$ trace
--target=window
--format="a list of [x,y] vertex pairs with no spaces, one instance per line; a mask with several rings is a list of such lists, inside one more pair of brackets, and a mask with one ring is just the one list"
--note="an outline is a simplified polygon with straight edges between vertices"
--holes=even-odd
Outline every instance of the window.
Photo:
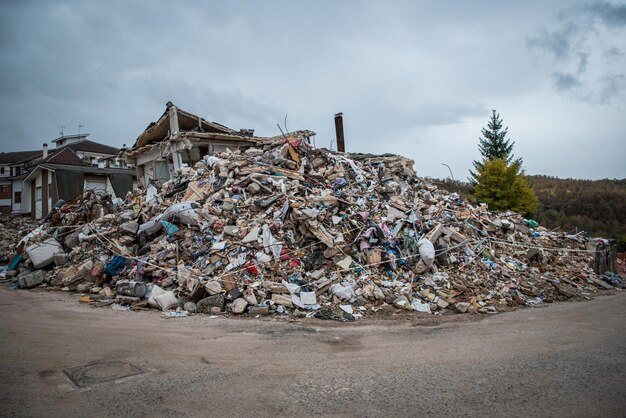
[[21,167],[15,167],[15,176],[19,176],[21,173]]
[[42,187],[40,186],[35,188],[35,200],[37,201],[41,201],[42,199]]
[[106,180],[102,181],[94,180],[86,180],[85,185],[85,189],[88,190],[106,190],[107,185]]
[[48,186],[48,198],[51,198],[52,196],[52,188],[50,184]]
[[0,167],[0,174],[4,175],[5,173],[5,167]]
[[0,192],[3,193],[8,193],[9,191],[9,187],[4,185],[2,186],[0,186]]
[[14,203],[21,203],[21,192],[19,191],[14,193]]

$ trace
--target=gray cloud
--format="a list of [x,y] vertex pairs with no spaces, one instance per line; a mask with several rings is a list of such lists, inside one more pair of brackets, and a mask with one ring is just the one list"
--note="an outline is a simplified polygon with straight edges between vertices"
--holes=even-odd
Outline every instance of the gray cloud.
[[608,26],[617,27],[626,26],[626,4],[614,4],[609,2],[599,1],[587,7],[591,14],[599,18]]
[[[626,38],[623,29],[626,25],[626,4],[616,4],[600,1],[594,3],[568,7],[559,13],[559,28],[549,32],[544,28],[540,30],[540,35],[526,39],[529,50],[545,50],[553,57],[551,70],[553,86],[557,92],[567,93],[567,97],[596,105],[605,105],[620,97],[623,87],[621,70],[626,71],[626,67],[621,49],[614,45],[626,42]],[[616,64],[617,68],[611,68]]]
[[609,47],[610,48],[605,49],[602,56],[608,60],[610,60],[623,56],[623,53],[621,49],[617,47],[613,46]]
[[579,59],[577,71],[578,74],[584,74],[587,68],[589,60],[589,54],[580,52],[578,53]]
[[[616,154],[562,158],[558,155],[575,140],[578,148],[591,137],[599,136],[598,146],[618,150],[626,125],[616,114],[623,102],[625,59],[619,48],[626,43],[621,27],[610,26],[582,0],[572,0],[570,9],[557,19],[562,3],[541,1],[507,2],[479,0],[479,5],[459,2],[451,13],[449,5],[432,2],[400,0],[389,2],[333,1],[301,2],[278,0],[263,3],[243,0],[224,1],[112,0],[106,3],[82,0],[0,2],[0,150],[32,149],[53,138],[62,124],[70,134],[82,123],[95,139],[119,146],[132,143],[149,123],[159,117],[170,100],[182,108],[234,128],[252,128],[260,135],[275,135],[286,113],[290,129],[307,128],[318,132],[316,144],[327,147],[334,139],[333,113],[344,111],[346,142],[350,151],[400,153],[415,159],[419,174],[444,177],[449,174],[441,162],[449,163],[460,179],[478,156],[477,139],[493,107],[501,113],[516,142],[515,154],[523,157],[529,173],[537,173],[547,166],[553,176],[626,176],[626,170]],[[545,130],[552,126],[559,126],[546,143]],[[584,101],[604,106],[588,106]]]
[[573,75],[569,73],[565,73],[555,72],[553,75],[553,80],[556,88],[560,91],[569,91],[573,89],[581,86],[581,82]]
[[539,36],[527,38],[527,46],[532,49],[540,49],[548,51],[553,55],[555,59],[561,60],[569,57],[571,53],[573,40],[579,35],[579,27],[570,22],[560,29],[552,32],[547,31],[545,28],[541,28]]
[[614,75],[608,74],[603,76],[601,80],[603,86],[599,96],[599,101],[604,104],[610,103],[613,98],[622,96],[622,92],[626,86],[625,81],[625,76],[622,74]]

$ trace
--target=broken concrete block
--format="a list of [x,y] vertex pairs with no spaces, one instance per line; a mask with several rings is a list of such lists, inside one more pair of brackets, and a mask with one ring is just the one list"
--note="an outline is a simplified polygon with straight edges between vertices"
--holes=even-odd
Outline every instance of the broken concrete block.
[[255,305],[258,304],[257,298],[256,297],[252,288],[246,288],[243,293],[243,297],[247,302],[247,303],[251,305]]
[[211,308],[218,308],[221,312],[224,308],[225,302],[225,298],[221,293],[216,295],[210,296],[201,300],[196,304],[198,313],[211,313]]
[[470,303],[468,302],[459,302],[455,304],[455,307],[458,313],[467,313],[470,307]]
[[212,296],[220,293],[222,289],[222,285],[219,282],[215,281],[210,281],[203,285],[207,293]]
[[243,239],[242,242],[244,244],[255,242],[258,240],[259,236],[261,230],[259,226],[254,226]]
[[62,282],[63,285],[71,289],[75,289],[78,284],[86,280],[87,277],[93,269],[93,262],[90,260],[86,260],[77,268],[72,268],[65,271]]
[[247,312],[251,315],[259,315],[264,316],[269,314],[269,307],[264,305],[265,306],[251,306]]
[[79,240],[79,235],[81,232],[82,228],[80,228],[75,231],[69,234],[65,237],[64,243],[67,247],[71,249],[79,245],[80,241]]
[[396,298],[395,298],[393,302],[394,306],[399,309],[412,310],[412,307],[406,296],[400,296]]
[[445,309],[449,304],[448,302],[443,299],[438,297],[436,300],[437,306],[442,309]]
[[232,312],[235,314],[241,314],[246,310],[244,309],[248,306],[248,302],[245,299],[241,298],[237,298],[233,303],[232,308]]
[[346,256],[346,257],[335,263],[340,267],[340,268],[344,270],[348,270],[353,261],[352,257],[348,256]]
[[68,255],[65,253],[58,253],[60,254],[55,254],[54,259],[54,263],[56,266],[60,266],[66,264],[68,259]]
[[235,236],[237,236],[238,235],[240,230],[237,226],[231,225],[226,225],[225,227],[224,225],[223,231],[226,235]]
[[76,290],[79,293],[88,293],[90,290],[91,285],[89,284],[82,283],[77,285]]
[[50,238],[40,243],[34,244],[26,248],[26,251],[32,263],[34,268],[39,269],[48,265],[54,262],[54,257],[56,254],[63,253],[63,249],[56,239]]
[[37,270],[26,274],[23,273],[18,276],[18,282],[21,288],[31,288],[40,285],[44,280],[43,271]]

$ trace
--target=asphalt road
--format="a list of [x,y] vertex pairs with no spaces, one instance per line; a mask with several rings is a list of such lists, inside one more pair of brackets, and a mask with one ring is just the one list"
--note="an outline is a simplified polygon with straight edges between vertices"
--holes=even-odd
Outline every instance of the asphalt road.
[[75,296],[54,292],[0,290],[0,363],[0,416],[256,416],[477,416],[626,416],[626,292],[585,302],[565,303],[507,313],[472,321],[468,314],[433,326],[404,321],[367,322],[355,325],[306,320],[300,322],[197,317],[162,319],[157,312],[123,312],[77,304]]

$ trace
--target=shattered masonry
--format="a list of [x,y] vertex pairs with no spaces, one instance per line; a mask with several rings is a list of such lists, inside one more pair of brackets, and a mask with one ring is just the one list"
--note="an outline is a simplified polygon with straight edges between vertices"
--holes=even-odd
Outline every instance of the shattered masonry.
[[170,317],[192,313],[285,314],[347,320],[399,309],[431,313],[492,313],[512,308],[588,296],[622,284],[598,275],[590,268],[598,241],[584,236],[550,232],[515,213],[495,214],[485,206],[473,206],[454,193],[450,194],[415,176],[412,160],[394,155],[370,155],[337,153],[310,146],[308,130],[266,140],[246,150],[226,151],[204,158],[192,167],[181,166],[173,179],[136,190],[123,201],[97,191],[89,191],[60,207],[47,221],[32,231],[27,223],[20,226],[27,235],[17,244],[9,242],[15,232],[3,231],[3,254],[18,254],[3,273],[21,287],[52,287],[81,292],[81,301],[103,306],[162,309]]

